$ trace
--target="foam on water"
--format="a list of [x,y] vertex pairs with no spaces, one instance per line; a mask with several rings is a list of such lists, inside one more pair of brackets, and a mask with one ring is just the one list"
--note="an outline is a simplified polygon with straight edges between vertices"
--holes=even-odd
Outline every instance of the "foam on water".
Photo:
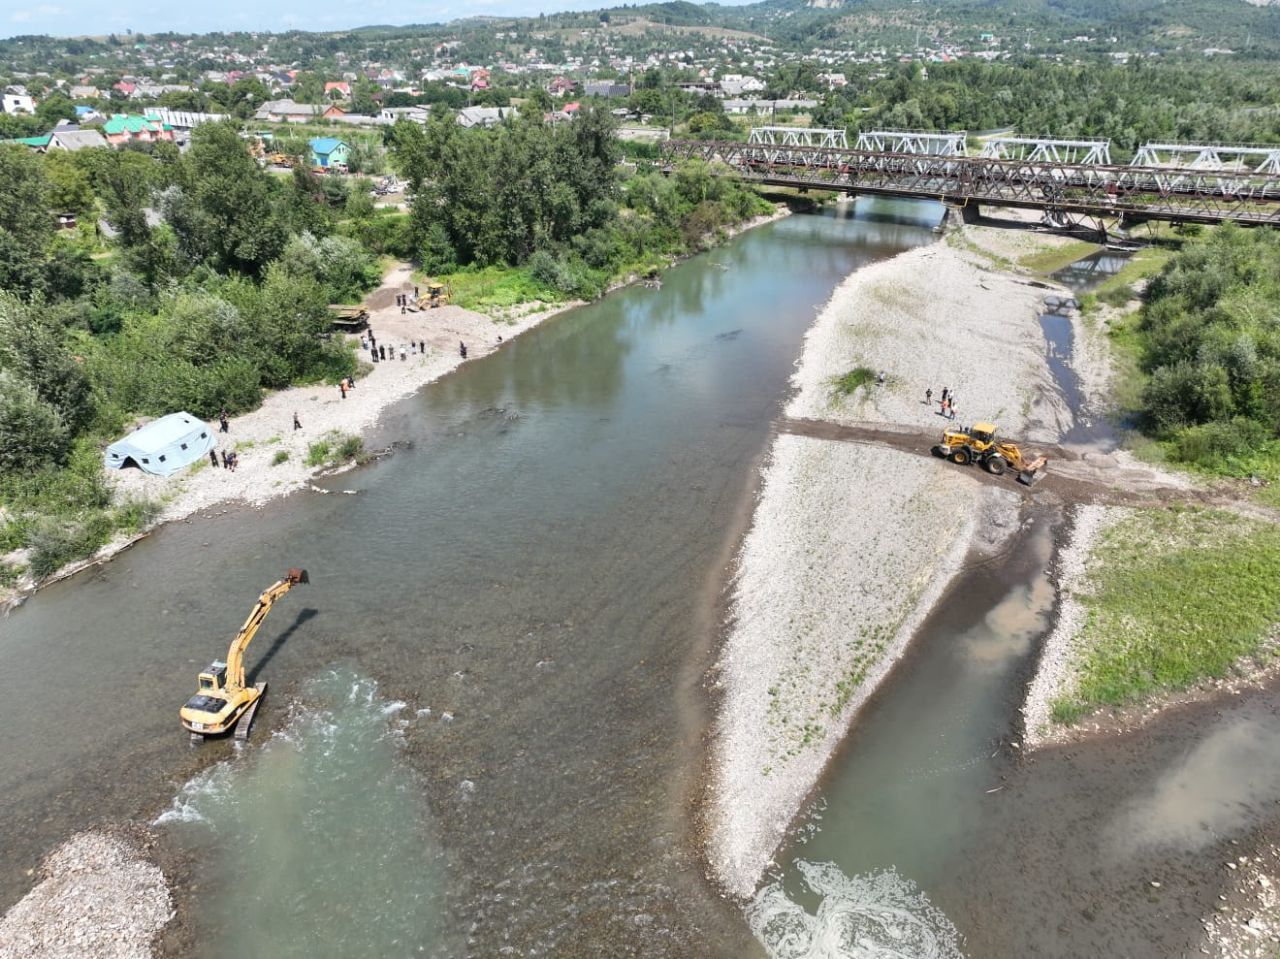
[[[329,671],[307,684],[302,704],[293,706],[284,728],[242,755],[217,764],[186,783],[157,823],[170,825],[177,837],[197,842],[214,832],[222,853],[206,863],[201,874],[211,891],[200,919],[214,927],[234,923],[243,954],[292,959],[322,955],[449,955],[452,948],[438,935],[446,869],[422,796],[422,784],[401,760],[402,724],[397,718],[407,704],[380,699],[377,682],[342,671]],[[245,849],[253,850],[253,869],[243,869]]]
[[816,863],[800,860],[795,863],[808,891],[820,898],[816,911],[811,913],[789,896],[781,880],[763,886],[746,908],[747,922],[772,959],[963,959],[959,934],[948,918],[911,881],[890,870],[849,877],[834,863]]

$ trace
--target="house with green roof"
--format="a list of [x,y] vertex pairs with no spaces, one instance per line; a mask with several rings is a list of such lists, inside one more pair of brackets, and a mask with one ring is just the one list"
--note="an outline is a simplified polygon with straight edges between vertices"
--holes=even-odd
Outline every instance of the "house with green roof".
[[311,154],[311,166],[328,169],[347,166],[350,148],[342,139],[331,137],[312,138],[309,143]]
[[4,143],[22,145],[38,152],[47,152],[52,138],[52,134],[44,134],[46,135],[10,139],[2,141]]
[[130,142],[174,141],[173,129],[170,125],[138,115],[116,114],[103,125],[102,132],[109,144],[117,146]]

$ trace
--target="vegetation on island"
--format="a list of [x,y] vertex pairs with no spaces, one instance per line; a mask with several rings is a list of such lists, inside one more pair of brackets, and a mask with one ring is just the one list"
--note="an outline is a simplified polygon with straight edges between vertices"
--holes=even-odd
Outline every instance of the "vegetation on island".
[[[1133,354],[1142,385],[1134,392],[1143,428],[1158,441],[1168,460],[1214,474],[1280,480],[1280,331],[1273,320],[1280,305],[1280,238],[1271,230],[1246,230],[1226,225],[1187,240],[1177,253],[1163,252],[1164,265],[1148,286],[1140,312],[1128,321],[1115,325],[1115,339]],[[1120,285],[1118,298],[1127,299],[1132,292]]]
[[1158,693],[1183,690],[1199,682],[1229,676],[1241,661],[1271,656],[1280,609],[1280,526],[1222,511],[1178,508],[1135,510],[1105,532],[1090,554],[1086,583],[1079,597],[1087,616],[1075,643],[1080,652],[1071,689],[1052,704],[1054,720],[1068,725],[1099,707],[1129,705]]

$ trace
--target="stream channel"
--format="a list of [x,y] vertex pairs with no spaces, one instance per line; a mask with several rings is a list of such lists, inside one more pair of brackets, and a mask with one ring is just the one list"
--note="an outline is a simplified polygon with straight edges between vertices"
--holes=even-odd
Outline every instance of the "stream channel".
[[[1134,733],[1022,756],[1020,705],[1055,612],[1054,553],[1070,530],[1069,513],[1052,497],[1037,494],[1024,502],[1022,529],[1003,554],[964,568],[916,634],[905,656],[861,712],[747,913],[754,932],[776,959],[931,959],[1028,957],[1161,959],[1201,954],[1201,917],[1212,914],[1229,872],[1223,869],[1260,834],[1276,829],[1280,774],[1273,752],[1280,744],[1280,691],[1273,687],[1183,707]],[[1081,407],[1083,395],[1072,368],[1073,328],[1067,315],[1050,311],[1041,317],[1048,365],[1076,420],[1062,440],[1080,450],[1114,450],[1117,437],[1107,417]],[[1079,295],[1121,268],[1124,259],[1103,251],[1054,275]]]
[[[155,820],[180,913],[161,945],[172,956],[741,956],[759,951],[740,912],[705,880],[689,823],[707,717],[698,685],[707,666],[725,567],[749,520],[755,477],[814,311],[852,270],[933,238],[939,205],[866,202],[769,224],[667,271],[660,291],[635,286],[554,319],[393,407],[370,443],[400,442],[396,456],[323,483],[337,495],[296,495],[264,507],[171,525],[104,566],[43,591],[0,624],[0,703],[8,746],[0,754],[0,909],[27,891],[41,857],[76,830],[111,821]],[[222,653],[255,596],[289,566],[307,566],[312,580],[280,601],[247,655],[250,676],[272,684],[252,745],[188,745],[176,718],[200,668]]]

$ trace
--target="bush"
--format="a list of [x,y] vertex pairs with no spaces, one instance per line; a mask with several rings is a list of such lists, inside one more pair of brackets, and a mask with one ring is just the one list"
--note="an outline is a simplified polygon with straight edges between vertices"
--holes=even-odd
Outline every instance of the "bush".
[[1248,456],[1268,442],[1271,438],[1267,429],[1255,421],[1242,417],[1237,417],[1229,421],[1209,423],[1187,427],[1179,431],[1173,439],[1172,459],[1207,469],[1221,471],[1228,461]]
[[280,465],[288,461],[290,455],[288,451],[284,450],[278,450],[273,456],[271,463],[272,466]]
[[42,578],[51,575],[69,563],[90,556],[109,539],[113,526],[105,513],[98,512],[76,522],[66,523],[47,517],[42,518],[35,525],[29,537],[31,551],[30,568],[37,577]]

